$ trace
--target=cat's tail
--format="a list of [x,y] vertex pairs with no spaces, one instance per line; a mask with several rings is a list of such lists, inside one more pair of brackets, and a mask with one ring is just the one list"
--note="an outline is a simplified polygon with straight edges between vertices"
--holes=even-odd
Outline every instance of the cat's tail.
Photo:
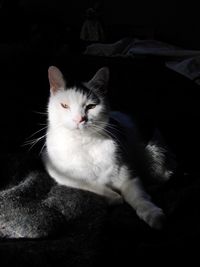
[[147,155],[149,163],[149,169],[151,177],[155,180],[162,183],[167,181],[175,174],[177,167],[177,163],[176,158],[174,154],[169,148],[166,143],[162,135],[158,129],[156,129],[154,133],[152,138],[146,146],[145,151]]

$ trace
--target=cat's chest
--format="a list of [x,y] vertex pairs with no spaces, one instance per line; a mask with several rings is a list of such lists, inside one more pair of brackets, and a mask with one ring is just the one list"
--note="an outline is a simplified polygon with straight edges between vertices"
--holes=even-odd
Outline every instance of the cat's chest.
[[105,176],[105,173],[111,172],[116,160],[116,149],[115,144],[112,139],[86,138],[60,138],[56,140],[51,140],[48,144],[48,152],[51,158],[58,168],[62,172],[74,177],[79,178],[90,178],[97,179],[102,176]]

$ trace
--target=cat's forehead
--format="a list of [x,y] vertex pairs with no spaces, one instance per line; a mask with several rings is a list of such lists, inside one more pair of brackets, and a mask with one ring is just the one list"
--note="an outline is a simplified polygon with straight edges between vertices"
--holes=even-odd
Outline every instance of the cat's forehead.
[[85,102],[89,100],[99,103],[100,100],[99,99],[92,91],[85,86],[84,85],[82,86],[74,86],[69,88],[65,88],[65,90],[61,90],[56,94],[56,98],[61,101],[65,101],[73,103],[75,102],[77,103],[81,103]]
[[56,98],[61,100],[76,101],[83,101],[87,99],[87,95],[83,93],[75,87],[71,87],[73,88],[68,89],[70,88],[63,90],[61,90],[57,93]]

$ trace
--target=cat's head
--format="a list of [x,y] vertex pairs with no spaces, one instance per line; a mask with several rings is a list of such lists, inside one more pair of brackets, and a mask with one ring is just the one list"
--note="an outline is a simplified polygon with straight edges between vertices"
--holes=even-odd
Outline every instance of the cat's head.
[[64,78],[62,73],[57,67],[51,66],[48,71],[48,74],[50,86],[50,97],[48,107],[48,117],[50,125],[57,127],[62,126],[70,130],[81,131],[91,131],[95,132],[102,131],[105,127],[108,120],[108,107],[107,102],[105,96],[107,86],[109,78],[109,72],[108,68],[104,67],[97,71],[93,78],[89,81],[84,83],[76,83],[72,86],[67,83]]

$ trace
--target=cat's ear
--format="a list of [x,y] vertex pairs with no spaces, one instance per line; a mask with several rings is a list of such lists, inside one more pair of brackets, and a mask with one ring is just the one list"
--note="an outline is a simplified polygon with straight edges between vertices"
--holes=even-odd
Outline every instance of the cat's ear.
[[89,87],[89,88],[93,89],[102,90],[105,92],[107,90],[107,86],[109,81],[109,69],[106,67],[102,67],[104,68],[99,69],[91,80],[87,83]]
[[55,93],[60,89],[65,87],[65,81],[63,77],[63,74],[61,72],[58,68],[54,66],[50,66],[48,70],[48,77],[50,85],[50,89],[52,93]]

